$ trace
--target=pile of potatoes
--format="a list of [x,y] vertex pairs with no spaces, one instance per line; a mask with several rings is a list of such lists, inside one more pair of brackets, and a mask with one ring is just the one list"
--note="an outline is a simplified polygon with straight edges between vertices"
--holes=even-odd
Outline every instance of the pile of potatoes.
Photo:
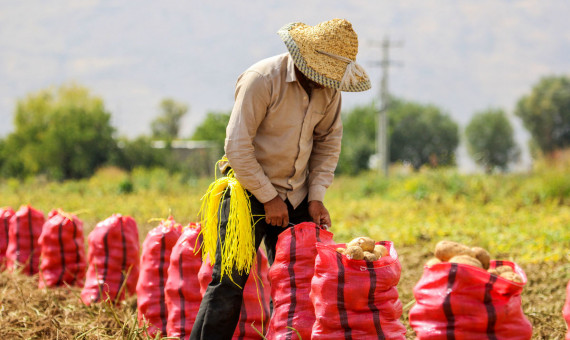
[[382,245],[376,244],[375,240],[368,237],[358,237],[348,242],[345,248],[337,248],[336,251],[341,254],[346,256],[349,259],[371,261],[375,261],[389,254],[387,248]]
[[510,266],[505,265],[490,269],[490,255],[488,251],[480,247],[469,247],[465,245],[451,241],[445,240],[438,242],[435,248],[435,257],[427,261],[426,266],[430,267],[435,264],[443,262],[457,263],[471,265],[486,270],[491,274],[497,275],[513,282],[522,283],[522,279],[520,275],[514,272]]

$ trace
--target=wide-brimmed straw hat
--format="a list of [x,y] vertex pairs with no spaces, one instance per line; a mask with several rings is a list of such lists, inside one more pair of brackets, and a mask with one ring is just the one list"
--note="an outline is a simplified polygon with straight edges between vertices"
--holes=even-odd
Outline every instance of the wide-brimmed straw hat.
[[358,50],[358,38],[349,21],[342,19],[333,19],[314,26],[309,26],[303,23],[296,22],[285,25],[278,32],[288,49],[297,68],[308,78],[324,86],[347,92],[358,92],[368,90],[371,86],[369,78],[365,71],[356,61],[356,57]]

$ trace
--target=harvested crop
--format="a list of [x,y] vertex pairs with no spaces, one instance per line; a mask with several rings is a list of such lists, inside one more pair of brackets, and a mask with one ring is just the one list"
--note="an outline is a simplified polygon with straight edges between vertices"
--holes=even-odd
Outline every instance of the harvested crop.
[[332,246],[316,243],[318,254],[315,259],[314,274],[310,283],[310,292],[309,296],[315,315],[315,319],[310,337],[297,336],[293,330],[288,337],[273,337],[267,336],[267,339],[301,339],[305,340],[354,339],[405,339],[406,329],[401,320],[403,309],[402,303],[399,299],[397,287],[401,272],[401,264],[392,242],[386,241],[381,243],[389,250],[390,255],[376,262],[358,263],[340,257],[335,250],[337,246]]
[[372,239],[368,237],[358,237],[350,241],[347,245],[348,247],[352,246],[356,246],[360,247],[363,251],[373,252],[375,247],[375,241]]
[[373,252],[375,256],[379,259],[387,255],[388,255],[388,251],[386,247],[382,245],[378,244],[379,245],[375,245],[374,248]]
[[358,246],[354,245],[352,246],[348,246],[345,251],[345,253],[344,253],[347,258],[356,260],[360,260],[364,259],[364,253],[362,248]]
[[514,271],[508,271],[501,273],[499,276],[511,281],[519,283],[523,283],[522,277],[518,274],[513,272]]
[[337,253],[341,254],[345,254],[345,248],[339,247],[340,248],[336,248]]
[[426,266],[430,267],[434,265],[442,262],[442,261],[435,257],[432,258],[426,262]]
[[489,252],[485,249],[480,247],[472,247],[471,249],[475,258],[481,263],[484,269],[489,269],[490,261],[490,256]]
[[500,275],[506,272],[513,272],[513,268],[507,265],[503,265],[501,266],[497,266],[495,269],[495,270],[499,276]]
[[363,259],[370,262],[375,261],[378,259],[376,255],[373,253],[366,251],[364,251],[363,254]]
[[468,247],[462,244],[451,241],[443,240],[438,242],[435,248],[435,256],[442,261],[447,262],[453,257],[459,255],[466,255],[474,257],[473,251]]
[[452,263],[456,263],[465,264],[481,268],[483,268],[483,267],[480,261],[475,258],[468,255],[459,255],[452,257],[448,262]]

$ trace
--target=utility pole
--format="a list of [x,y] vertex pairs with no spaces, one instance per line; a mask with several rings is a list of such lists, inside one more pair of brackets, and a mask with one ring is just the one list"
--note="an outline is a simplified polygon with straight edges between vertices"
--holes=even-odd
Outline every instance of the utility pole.
[[382,46],[382,59],[379,64],[381,66],[382,72],[379,97],[380,97],[380,105],[378,108],[378,121],[376,141],[377,153],[377,170],[385,176],[388,177],[389,155],[388,126],[388,111],[390,103],[389,87],[388,86],[389,74],[388,72],[391,65],[397,63],[390,61],[389,54],[390,47],[399,47],[404,44],[401,42],[391,42],[389,38],[386,36],[380,44],[372,42],[373,44]]

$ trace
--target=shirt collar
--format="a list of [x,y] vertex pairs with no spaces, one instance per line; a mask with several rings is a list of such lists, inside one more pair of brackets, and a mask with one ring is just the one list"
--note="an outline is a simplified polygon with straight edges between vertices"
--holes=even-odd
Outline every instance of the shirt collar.
[[287,54],[287,59],[286,82],[293,82],[297,81],[297,78],[295,72],[294,63],[292,58],[288,52]]

